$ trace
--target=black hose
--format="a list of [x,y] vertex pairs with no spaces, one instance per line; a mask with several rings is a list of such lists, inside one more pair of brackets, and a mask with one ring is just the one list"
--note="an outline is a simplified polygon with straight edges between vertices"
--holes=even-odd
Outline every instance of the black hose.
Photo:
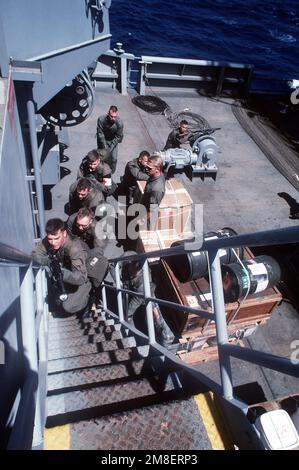
[[168,108],[168,104],[164,101],[158,97],[150,95],[142,96],[139,95],[132,98],[132,102],[137,106],[145,111],[150,113],[153,114],[163,114],[166,108]]
[[195,132],[209,130],[211,129],[211,127],[207,120],[198,114],[185,110],[178,113],[172,111],[170,107],[167,103],[157,96],[151,95],[139,95],[132,98],[132,103],[147,112],[153,114],[164,114],[169,123],[172,128],[177,128],[181,120],[187,120],[191,132]]
[[190,112],[186,110],[187,111],[182,111],[178,113],[172,113],[166,116],[172,128],[177,128],[182,120],[186,120],[188,123],[189,131],[194,132],[203,131],[211,129],[211,127],[207,120],[198,114]]

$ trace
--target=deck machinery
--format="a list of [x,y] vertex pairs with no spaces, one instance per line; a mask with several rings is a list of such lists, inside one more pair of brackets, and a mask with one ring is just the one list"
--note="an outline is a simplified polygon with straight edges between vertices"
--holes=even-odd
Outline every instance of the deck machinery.
[[206,175],[211,175],[215,180],[218,169],[216,163],[219,150],[214,138],[210,134],[215,131],[212,129],[201,132],[194,136],[192,147],[188,145],[173,149],[167,149],[166,151],[154,152],[162,158],[164,165],[164,169],[166,176],[170,170],[182,170],[189,167],[192,171],[192,175],[199,175],[203,177]]

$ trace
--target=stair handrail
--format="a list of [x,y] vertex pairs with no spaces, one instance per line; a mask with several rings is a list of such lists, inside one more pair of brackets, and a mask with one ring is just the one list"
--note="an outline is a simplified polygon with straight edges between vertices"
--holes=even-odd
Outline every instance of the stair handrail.
[[[119,264],[125,261],[144,261],[143,268],[144,294],[134,293],[144,298],[147,310],[147,319],[150,345],[166,351],[165,349],[156,343],[154,333],[149,321],[152,319],[152,302],[160,303],[162,299],[156,299],[149,294],[150,290],[147,259],[152,258],[159,258],[183,254],[189,251],[207,251],[209,259],[209,273],[214,310],[212,314],[215,322],[222,391],[222,398],[237,405],[243,412],[247,411],[243,402],[235,401],[233,394],[233,386],[230,361],[230,357],[234,356],[242,360],[279,371],[292,376],[299,377],[299,365],[294,364],[290,359],[278,357],[274,355],[229,344],[226,320],[219,253],[220,249],[229,247],[233,248],[237,247],[275,245],[299,242],[299,226],[293,226],[279,229],[263,231],[252,233],[201,241],[186,242],[179,246],[150,252],[123,256],[110,259],[110,263],[115,264],[119,273]],[[118,297],[124,292],[131,292],[127,289],[123,289],[118,274],[115,287],[103,284],[102,290],[103,294],[103,308],[107,311],[106,287],[116,289]],[[123,312],[120,318],[121,323],[124,323]],[[163,301],[165,306],[169,301]],[[182,362],[182,368],[186,367]],[[180,311],[183,306],[179,305]],[[118,301],[118,306],[122,302]],[[166,353],[168,358],[170,353]]]
[[25,266],[29,266],[32,261],[31,256],[20,250],[5,243],[1,242],[0,243],[0,259],[3,261],[19,263],[21,265]]
[[213,314],[207,311],[201,310],[183,305],[174,302],[159,298],[155,297],[149,296],[145,298],[145,295],[141,293],[133,291],[129,289],[123,288],[118,288],[104,281],[102,285],[109,289],[113,290],[116,292],[120,292],[133,295],[137,297],[143,298],[145,302],[154,302],[165,307],[176,308],[178,311],[185,312],[206,318],[210,320],[214,320]]
[[43,441],[42,437],[44,424],[42,416],[45,405],[45,397],[40,393],[46,386],[41,386],[41,382],[46,380],[46,373],[40,374],[40,363],[47,363],[47,316],[48,308],[46,299],[47,291],[45,269],[37,263],[33,265],[31,256],[20,250],[0,241],[0,267],[9,268],[18,268],[20,273],[20,334],[22,338],[22,345],[25,368],[24,380],[21,391],[20,400],[15,413],[15,418],[6,449],[16,450],[21,449],[30,449],[32,445],[36,448],[41,446]]
[[172,247],[149,252],[122,256],[109,259],[109,262],[114,264],[120,261],[140,261],[151,258],[164,257],[179,255],[192,251],[211,251],[223,248],[228,248],[258,246],[267,246],[299,242],[299,226],[289,227],[257,232],[237,235],[233,235],[229,237],[221,237],[216,239],[187,241],[176,247]]

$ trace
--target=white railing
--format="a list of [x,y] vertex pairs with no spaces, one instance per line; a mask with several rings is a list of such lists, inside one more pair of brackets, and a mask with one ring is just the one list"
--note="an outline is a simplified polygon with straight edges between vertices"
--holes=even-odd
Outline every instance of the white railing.
[[[21,348],[18,352],[23,360],[22,382],[20,382],[20,399],[16,409],[6,410],[8,414],[13,413],[15,417],[8,440],[7,449],[21,449],[42,448],[43,442],[43,432],[45,421],[45,405],[47,350],[48,314],[47,295],[47,284],[44,268],[33,269],[30,256],[5,244],[0,243],[0,268],[17,268],[19,272],[20,286],[20,322],[16,322],[17,328],[16,335],[21,338]],[[13,375],[7,377],[13,384],[16,380]],[[1,333],[5,338],[5,330]],[[7,342],[7,349],[11,347]],[[6,363],[1,367],[6,367]],[[5,358],[6,352],[4,347]]]

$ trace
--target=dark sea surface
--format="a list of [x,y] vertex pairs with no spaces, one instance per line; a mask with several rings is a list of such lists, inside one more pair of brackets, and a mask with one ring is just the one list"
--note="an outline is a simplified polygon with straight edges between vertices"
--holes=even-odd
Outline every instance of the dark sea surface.
[[110,11],[110,21],[112,37],[112,47],[118,42],[122,42],[125,50],[139,56],[146,55],[227,61],[253,64],[257,72],[271,77],[293,79],[299,79],[299,0],[277,0],[271,1],[251,0],[208,0],[204,1],[188,0],[112,0]]

